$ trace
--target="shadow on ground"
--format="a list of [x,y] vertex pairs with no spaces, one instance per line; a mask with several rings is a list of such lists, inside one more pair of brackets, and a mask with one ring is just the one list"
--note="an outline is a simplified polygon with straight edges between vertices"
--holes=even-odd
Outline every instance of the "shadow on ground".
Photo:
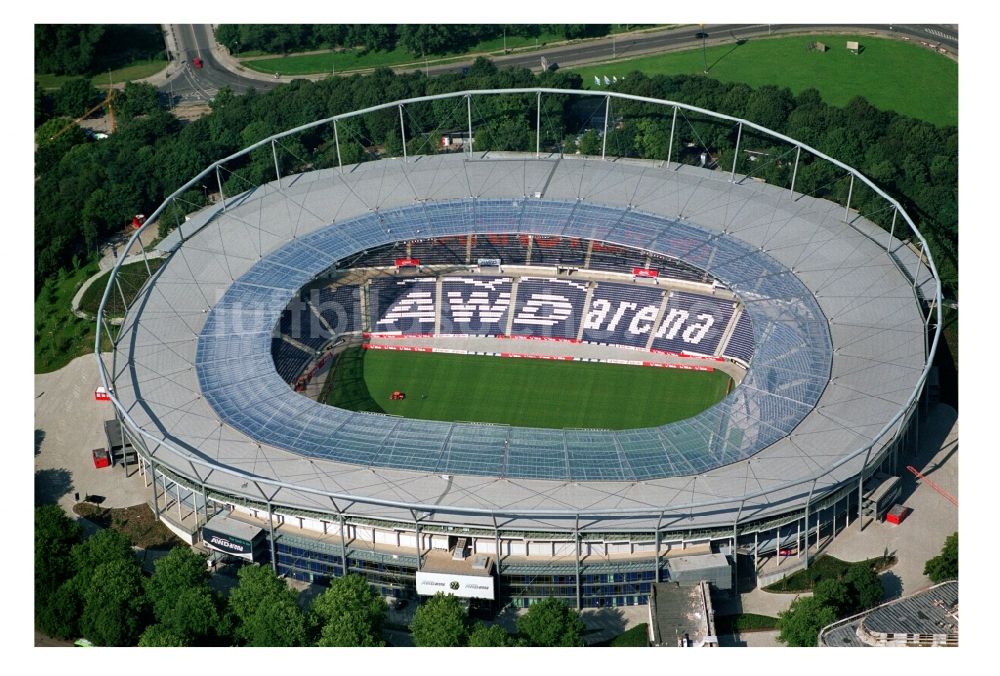
[[589,610],[581,615],[586,627],[583,638],[586,643],[591,643],[607,641],[623,633],[627,626],[626,619],[622,610],[618,608],[601,608],[594,610]]
[[738,39],[729,50],[720,56],[708,66],[705,72],[709,72],[713,69],[724,59],[725,59],[731,55],[748,41],[747,39]]
[[[903,454],[900,458],[899,472],[902,478],[901,496],[898,502],[902,505],[916,489],[917,484],[916,477],[904,468],[909,464],[926,476],[931,475],[958,451],[958,438],[945,445],[945,441],[950,433],[958,417],[957,411],[947,405],[939,404],[928,415],[922,416],[919,432],[919,448],[916,454]],[[937,463],[933,463],[933,458],[944,448],[948,449],[946,456]],[[934,424],[926,424],[931,420]]]
[[56,503],[59,499],[73,490],[72,473],[64,468],[44,469],[35,472],[35,505],[51,503]]
[[719,642],[719,647],[747,647],[747,643],[737,635],[733,634],[721,634],[717,637]]
[[34,452],[35,456],[40,455],[41,451],[42,444],[44,440],[46,435],[44,430],[39,429],[35,429],[34,432],[35,449]]
[[887,571],[880,575],[883,588],[883,600],[890,600],[902,596],[903,586],[901,578],[895,572]]

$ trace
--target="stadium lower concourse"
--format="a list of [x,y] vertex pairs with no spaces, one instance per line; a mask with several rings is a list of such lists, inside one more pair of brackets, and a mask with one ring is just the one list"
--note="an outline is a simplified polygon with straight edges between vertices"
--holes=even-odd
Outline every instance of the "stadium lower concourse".
[[[900,205],[854,170],[796,141],[753,124],[682,104],[614,93],[534,89],[460,92],[384,104],[278,134],[213,164],[169,197],[143,227],[154,227],[189,188],[211,179],[226,187],[218,202],[192,215],[156,246],[165,258],[129,305],[119,327],[108,304],[120,293],[114,274],[104,295],[97,346],[109,335],[115,350],[98,354],[99,369],[125,437],[135,449],[158,517],[182,538],[228,557],[260,562],[291,578],[322,583],[349,572],[361,573],[387,597],[410,598],[442,591],[469,598],[492,610],[555,596],[578,608],[646,604],[654,583],[707,581],[724,593],[756,581],[769,560],[791,557],[786,566],[808,566],[810,545],[891,507],[904,459],[915,447],[940,325],[940,286],[926,243]],[[582,155],[544,140],[541,102],[552,96],[583,99],[601,112],[593,126],[606,137],[621,111],[641,102],[671,131],[664,160]],[[403,156],[282,173],[293,142],[328,143],[339,158],[348,122],[386,111],[398,116]],[[535,151],[476,149],[476,99],[503,95],[531,107]],[[418,127],[406,109],[431,103],[468,113],[463,145],[432,154],[408,154],[406,140],[440,132]],[[500,370],[512,362],[588,368],[586,386],[572,374],[530,406],[531,384],[514,390]],[[687,141],[695,118],[732,129],[737,152],[716,159]],[[473,357],[486,360],[484,375],[406,380],[408,364],[432,358],[464,367]],[[796,181],[822,164],[834,178],[814,195],[796,191]],[[275,172],[267,182],[248,184],[240,167],[273,155]],[[762,163],[777,163],[788,182],[777,186],[759,178]],[[375,362],[391,353],[389,376],[375,376]],[[751,153],[765,140],[781,154]],[[142,254],[134,237],[125,255]],[[695,402],[696,388],[715,393]]]

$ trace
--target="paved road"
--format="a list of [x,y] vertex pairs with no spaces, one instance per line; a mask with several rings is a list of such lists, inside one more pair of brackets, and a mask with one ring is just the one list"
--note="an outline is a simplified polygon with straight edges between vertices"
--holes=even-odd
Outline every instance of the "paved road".
[[[499,67],[523,67],[538,71],[542,57],[563,67],[630,58],[643,55],[696,47],[702,44],[716,45],[771,35],[817,32],[868,32],[891,36],[896,35],[938,46],[957,58],[958,39],[956,26],[905,24],[898,25],[876,24],[837,26],[826,24],[707,24],[669,30],[632,33],[492,58]],[[292,81],[292,77],[275,77],[243,69],[226,49],[215,42],[211,25],[172,24],[164,26],[169,51],[175,56],[159,89],[175,103],[207,102],[223,85],[240,94],[250,88],[267,91],[284,82]],[[419,69],[433,75],[460,71],[470,65],[471,60]],[[191,63],[196,56],[204,61],[203,69],[195,69]],[[329,76],[321,73],[307,79],[319,79]]]
[[[615,36],[524,54],[513,55],[494,59],[498,66],[529,68],[536,71],[540,69],[540,57],[544,55],[550,64],[557,63],[564,67],[632,58],[643,55],[692,48],[702,45],[701,33],[705,33],[704,43],[708,47],[752,38],[791,33],[860,31],[902,35],[924,41],[938,43],[956,55],[958,48],[957,32],[945,27],[871,25],[835,26],[819,24],[811,25],[802,24],[770,25],[721,24],[678,28],[673,30]],[[428,68],[429,75],[460,71],[468,63]]]
[[[277,81],[263,81],[239,75],[236,71],[234,59],[225,60],[226,53],[215,41],[211,25],[203,24],[172,24],[165,27],[168,49],[171,53],[175,69],[159,87],[161,92],[169,96],[174,104],[209,101],[225,85],[237,93],[243,93],[249,89],[269,90],[277,85]],[[203,60],[203,68],[194,68],[193,61],[196,57]]]

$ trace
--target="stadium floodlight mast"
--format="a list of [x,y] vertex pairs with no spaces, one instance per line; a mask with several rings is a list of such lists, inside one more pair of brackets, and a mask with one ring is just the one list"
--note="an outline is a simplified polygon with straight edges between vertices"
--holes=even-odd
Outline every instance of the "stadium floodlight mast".
[[[191,187],[200,184],[213,174],[219,186],[222,211],[227,210],[227,200],[223,190],[221,169],[226,163],[245,156],[266,144],[271,145],[275,163],[275,183],[281,188],[281,172],[275,147],[283,138],[321,125],[332,124],[337,148],[338,168],[342,173],[337,122],[395,106],[399,108],[404,163],[407,159],[403,107],[413,103],[465,97],[467,106],[469,159],[474,159],[472,153],[473,139],[472,98],[476,96],[526,94],[536,94],[536,126],[540,123],[541,94],[576,97],[605,96],[605,131],[610,117],[611,98],[659,105],[674,109],[665,168],[671,168],[677,113],[683,110],[739,125],[741,135],[744,126],[797,148],[791,188],[793,196],[800,152],[804,149],[814,158],[829,162],[849,172],[852,192],[854,180],[861,181],[893,208],[888,251],[900,216],[919,245],[915,266],[928,268],[933,281],[939,277],[925,240],[910,217],[898,202],[857,171],[809,146],[749,121],[717,113],[678,102],[613,92],[595,92],[546,88],[519,88],[512,89],[471,90],[426,96],[385,103],[323,119],[273,135],[231,155],[214,162],[167,197],[132,236],[125,248],[127,254],[148,227],[152,227],[166,208]],[[433,504],[346,493],[317,486],[293,483],[276,478],[256,476],[194,453],[138,423],[127,405],[120,400],[114,378],[101,353],[102,341],[109,333],[108,301],[117,285],[124,254],[115,263],[100,303],[94,348],[101,382],[108,392],[118,416],[153,472],[154,491],[156,484],[155,464],[182,460],[192,468],[191,472],[202,477],[200,484],[203,490],[238,495],[242,492],[236,487],[241,482],[274,489],[266,501],[269,512],[277,505],[274,498],[284,490],[325,499],[418,511],[424,514],[449,514],[456,517],[477,515],[495,519],[499,517],[580,518],[580,509],[547,507],[535,509],[514,509]],[[929,347],[925,349],[925,363],[907,403],[865,444],[851,452],[845,453],[837,461],[801,477],[769,485],[743,495],[744,505],[780,490],[808,487],[807,510],[818,480],[828,480],[841,467],[861,457],[871,457],[875,445],[888,439],[893,428],[904,429],[914,411],[914,403],[922,391],[940,338],[942,305],[940,284],[935,284],[934,298],[926,316],[928,324],[932,315],[936,317],[935,331]],[[590,516],[639,516],[663,519],[663,506],[644,508],[602,507],[586,513]],[[730,503],[730,498],[700,497],[693,494],[688,504],[671,505],[669,513],[709,508]],[[540,155],[540,136],[536,136],[536,155]],[[848,479],[838,481],[837,486],[855,479],[854,473]],[[238,195],[232,195],[232,208],[238,205]],[[741,510],[740,515],[751,512],[747,519],[753,519],[753,510]],[[863,468],[857,476],[860,483],[865,472]],[[133,297],[142,298],[145,287]],[[844,216],[845,223],[850,218],[849,209]],[[155,274],[145,284],[155,283]],[[342,523],[346,514],[337,512]],[[735,177],[735,160],[730,179]],[[707,35],[703,34],[703,55]],[[602,143],[602,160],[606,154]],[[733,527],[734,536],[739,517]],[[659,522],[656,529],[659,540]]]

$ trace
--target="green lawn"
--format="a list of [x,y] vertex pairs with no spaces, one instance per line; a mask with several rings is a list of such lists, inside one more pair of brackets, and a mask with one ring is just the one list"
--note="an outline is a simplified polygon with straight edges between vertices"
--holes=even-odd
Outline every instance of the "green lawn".
[[76,270],[64,273],[52,278],[39,293],[35,301],[35,373],[48,373],[63,367],[76,357],[94,352],[95,322],[78,318],[71,311],[71,299],[86,279],[98,271],[96,262]]
[[[110,71],[110,78],[113,83],[123,83],[127,81],[135,81],[149,77],[163,70],[167,65],[167,61],[163,59],[145,59],[134,62],[128,66]],[[49,74],[36,74],[35,79],[44,89],[51,90],[57,89],[68,80],[75,79],[79,76],[60,76]],[[91,78],[91,82],[95,88],[106,90],[109,82],[109,75],[107,71]]]
[[[122,293],[119,293],[117,285],[109,297],[107,308],[111,317],[124,316],[124,311],[121,295],[124,294],[126,301],[130,304],[148,277],[146,266],[143,260],[125,265],[120,269],[118,278]],[[96,316],[103,295],[108,282],[110,270],[92,283],[84,293],[81,299],[79,309],[89,314]],[[163,258],[150,258],[149,263],[149,269],[155,273],[163,263]]]
[[[827,103],[841,107],[860,94],[875,106],[939,125],[958,125],[958,63],[914,42],[861,36],[839,35],[809,35],[802,36],[749,40],[741,45],[731,44],[709,47],[706,52],[710,76],[726,82],[743,82],[755,87],[767,84],[789,87],[795,93],[814,86]],[[697,49],[576,68],[583,78],[585,88],[594,88],[594,76],[620,77],[637,70],[649,75],[702,74],[705,66],[702,50]],[[857,56],[844,49],[847,40],[859,40],[864,50]],[[807,51],[807,45],[815,41],[823,41],[830,49],[824,53]]]
[[621,634],[607,641],[596,644],[594,645],[598,647],[648,647],[648,623],[641,623],[627,630]]
[[[342,353],[334,367],[329,394],[324,398],[329,404],[347,409],[383,412],[404,417],[435,420],[487,422],[531,427],[624,429],[658,425],[692,416],[723,398],[731,378],[720,371],[702,372],[595,363],[371,350],[356,348]],[[393,401],[388,398],[395,389],[407,394],[406,400]]]

